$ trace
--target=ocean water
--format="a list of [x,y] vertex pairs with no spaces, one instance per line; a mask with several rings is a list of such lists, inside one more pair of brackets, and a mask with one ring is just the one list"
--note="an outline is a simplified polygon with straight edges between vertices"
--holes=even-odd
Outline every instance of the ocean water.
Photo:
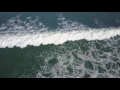
[[0,12],[0,78],[119,78],[120,76],[120,12]]

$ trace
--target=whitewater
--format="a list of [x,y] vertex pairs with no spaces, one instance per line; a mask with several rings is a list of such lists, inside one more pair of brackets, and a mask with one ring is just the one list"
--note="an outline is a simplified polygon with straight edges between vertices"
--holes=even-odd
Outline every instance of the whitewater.
[[12,18],[6,23],[1,25],[0,30],[0,48],[6,48],[6,47],[10,48],[17,47],[24,48],[28,46],[28,45],[37,46],[43,45],[52,44],[58,45],[68,41],[74,41],[84,39],[89,40],[87,41],[94,40],[100,40],[109,39],[112,37],[116,37],[114,36],[120,35],[120,30],[119,26],[118,28],[109,27],[111,28],[91,28],[77,22],[73,22],[69,20],[70,21],[65,20],[65,18],[61,16],[59,16],[58,21],[58,28],[51,30],[42,23],[39,21],[38,16],[35,20],[31,20],[31,18],[29,17],[26,18],[26,21],[22,21],[19,16]]
[[[1,21],[3,20],[1,18],[0,33],[0,77],[6,77],[29,78],[119,78],[120,76],[120,35],[119,18],[113,17],[113,14],[111,17],[107,17],[102,14],[98,17],[103,17],[103,19],[101,19],[96,16],[93,17],[91,16],[85,18],[80,14],[75,20],[76,15],[75,13],[75,17],[72,12],[70,17],[70,21],[69,19],[69,15],[64,17],[61,15],[55,18],[51,18],[50,15],[44,13],[43,15],[47,15],[47,17],[42,17],[43,21],[41,21],[40,17],[36,17],[36,13],[34,19],[33,14],[33,13],[28,15],[32,17],[19,16],[21,15],[19,15],[15,17]],[[92,18],[91,22],[88,18]],[[49,16],[50,20],[47,20]],[[109,25],[107,27],[107,24],[111,24]],[[74,20],[72,19],[73,17],[74,16]],[[56,21],[52,20],[55,19]],[[87,22],[84,24],[82,23]]]

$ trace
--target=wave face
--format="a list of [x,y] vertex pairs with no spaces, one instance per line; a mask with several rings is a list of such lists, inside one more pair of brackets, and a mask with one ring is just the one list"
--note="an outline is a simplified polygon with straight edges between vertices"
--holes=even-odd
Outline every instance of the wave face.
[[[41,78],[116,78],[120,77],[120,29],[119,27],[115,28],[114,27],[106,28],[91,28],[87,26],[77,22],[74,22],[70,20],[66,20],[65,17],[64,17],[60,15],[58,19],[57,18],[58,26],[58,27],[54,29],[51,29],[43,24],[38,17],[33,20],[32,21],[31,17],[27,17],[24,21],[20,19],[20,16],[17,16],[7,21],[7,23],[2,24],[0,28],[0,56],[3,60],[3,61],[6,65],[5,61],[10,63],[8,66],[12,68],[10,72],[13,72],[8,76],[5,77],[13,77],[26,78],[30,77]],[[15,61],[16,62],[16,66],[13,65],[13,61],[15,65]],[[3,71],[0,68],[0,70],[2,73]],[[6,56],[10,56],[7,59]],[[10,60],[14,60],[12,61],[10,62]],[[96,19],[95,22],[96,24]]]

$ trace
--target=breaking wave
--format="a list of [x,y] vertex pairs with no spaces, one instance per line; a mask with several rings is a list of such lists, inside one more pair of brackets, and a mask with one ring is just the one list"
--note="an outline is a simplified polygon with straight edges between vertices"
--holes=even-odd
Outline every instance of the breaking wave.
[[[22,59],[24,60],[28,60],[26,64],[23,63],[20,67],[20,69],[23,68],[22,75],[20,71],[20,70],[13,72],[14,76],[13,77],[24,77],[48,78],[52,77],[53,78],[85,78],[83,77],[96,78],[102,77],[109,78],[120,77],[120,35],[120,28],[112,28],[114,27],[106,28],[91,28],[84,25],[75,21],[67,20],[62,16],[60,15],[57,21],[58,23],[58,27],[59,28],[51,29],[45,25],[40,21],[39,17],[36,17],[33,21],[31,17],[27,17],[26,20],[21,20],[19,16],[14,17],[7,21],[7,23],[1,25],[0,30],[0,48],[4,48],[8,47],[7,52],[3,49],[1,49],[1,53],[8,54],[9,56],[13,55],[10,59],[16,59],[13,54],[14,53]],[[11,51],[12,49],[13,51],[11,55]],[[38,47],[33,47],[35,46],[40,46]],[[98,24],[96,21],[94,22]],[[16,48],[16,47],[20,47],[20,48]],[[21,48],[25,48],[23,49],[19,49]]]
[[16,16],[18,17],[11,18],[6,24],[2,24],[0,28],[0,48],[4,48],[9,47],[7,48],[12,48],[16,46],[17,47],[24,48],[28,46],[28,45],[39,46],[42,44],[44,45],[51,44],[56,44],[54,45],[62,44],[67,41],[72,41],[84,39],[89,40],[96,40],[111,39],[109,38],[113,37],[117,35],[120,35],[120,28],[102,28],[98,29],[96,28],[90,28],[84,25],[77,22],[73,22],[69,20],[66,20],[64,17],[60,16],[59,15],[58,22],[58,28],[51,30],[42,23],[40,21],[38,16],[36,19],[32,20],[31,17],[27,17],[25,21],[22,21],[20,18],[20,16]]

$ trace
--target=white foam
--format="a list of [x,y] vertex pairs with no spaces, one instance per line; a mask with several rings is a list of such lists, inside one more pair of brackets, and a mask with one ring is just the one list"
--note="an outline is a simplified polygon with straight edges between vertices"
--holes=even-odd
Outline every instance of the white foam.
[[[70,45],[72,49],[70,49],[69,51],[68,46],[64,45],[60,45],[55,51],[55,48],[53,48],[50,50],[39,53],[40,52],[36,52],[37,54],[34,52],[27,55],[30,55],[35,54],[36,56],[36,58],[39,65],[40,61],[43,60],[45,64],[44,65],[40,65],[41,69],[37,68],[36,67],[35,72],[37,71],[36,77],[39,78],[51,78],[49,77],[56,78],[80,78],[87,77],[84,75],[88,74],[90,78],[103,78],[101,77],[108,78],[116,78],[120,77],[119,72],[120,69],[118,64],[120,63],[120,56],[117,52],[118,48],[118,47],[111,46],[115,44],[112,39],[110,39],[111,45],[109,44],[100,43],[102,44],[104,48],[107,47],[114,48],[112,52],[103,52],[103,54],[100,54],[97,49],[95,44],[93,43],[95,42],[89,42],[87,43],[89,48],[90,49],[86,52],[89,52],[88,55],[85,54],[80,51],[82,51],[81,48],[75,48],[75,46],[80,47],[81,47],[80,44],[74,43],[75,44],[71,43]],[[50,60],[54,59],[54,58],[59,61],[56,64],[51,67],[49,63]],[[115,53],[116,51],[116,58],[119,59],[119,60],[115,61],[109,58],[112,56],[113,56],[113,52]],[[92,64],[93,68],[93,69],[89,67],[89,68],[85,66],[86,61],[88,61]],[[108,56],[106,58],[102,58],[99,56],[104,55]],[[92,52],[94,52],[96,57],[95,58],[92,54]],[[72,71],[72,72],[67,68],[70,67]],[[49,74],[49,76],[45,76],[45,74]],[[108,42],[108,40],[105,40],[105,42]],[[118,41],[116,40],[114,39],[114,41]],[[96,41],[97,43],[100,41]],[[91,44],[93,45],[90,45]],[[41,58],[42,56],[42,59]],[[27,74],[26,75],[27,77]]]
[[117,35],[120,35],[120,29],[118,28],[114,29],[96,29],[84,31],[81,30],[77,31],[73,31],[59,32],[61,31],[57,32],[37,32],[37,33],[33,31],[32,35],[31,33],[26,33],[20,32],[22,33],[17,32],[17,34],[11,34],[7,33],[9,34],[0,35],[0,48],[4,48],[7,47],[11,48],[15,46],[18,47],[23,48],[27,46],[28,45],[38,46],[42,44],[44,45],[51,44],[56,44],[54,45],[62,44],[67,41],[72,41],[84,39],[89,40],[97,40],[110,39],[108,38],[113,37]]
[[32,21],[29,16],[29,21],[24,21],[20,20],[18,16],[16,17],[11,19],[5,24],[1,25],[0,30],[0,48],[4,48],[8,47],[9,48],[13,48],[14,46],[22,48],[24,48],[28,45],[38,46],[42,44],[44,45],[51,44],[56,44],[54,45],[62,44],[67,41],[72,41],[84,39],[89,40],[99,40],[108,39],[117,35],[120,35],[120,28],[101,28],[103,29],[90,28],[84,25],[80,24],[79,23],[65,20],[66,19],[60,16],[58,19],[59,23],[57,24],[59,25],[57,29],[53,30],[48,30],[48,28],[38,20],[38,16],[35,20]]

